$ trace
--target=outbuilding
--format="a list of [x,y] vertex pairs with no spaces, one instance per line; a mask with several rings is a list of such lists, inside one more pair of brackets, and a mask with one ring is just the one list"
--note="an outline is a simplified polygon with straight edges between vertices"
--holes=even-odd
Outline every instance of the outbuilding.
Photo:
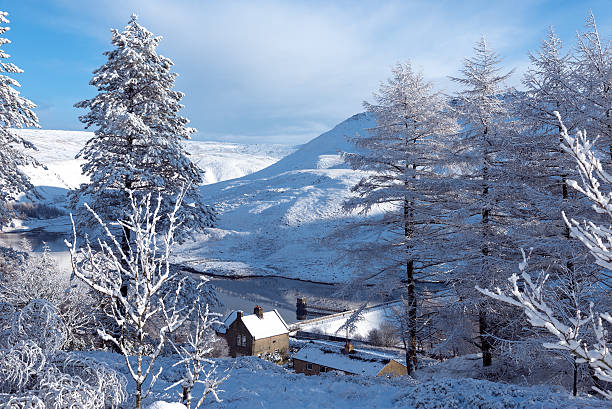
[[300,349],[293,357],[293,365],[295,372],[310,375],[316,375],[326,372],[335,371],[350,375],[385,376],[389,377],[407,375],[406,366],[396,357],[374,351],[359,349],[354,349],[350,343],[346,343],[343,347],[333,344],[316,342],[312,341]]

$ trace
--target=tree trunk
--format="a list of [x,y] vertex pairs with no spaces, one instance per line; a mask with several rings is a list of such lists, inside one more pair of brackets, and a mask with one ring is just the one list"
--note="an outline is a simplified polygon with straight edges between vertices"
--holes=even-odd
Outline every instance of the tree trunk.
[[573,360],[573,396],[577,396],[577,385],[578,371],[578,367],[575,357]]
[[488,328],[486,313],[484,309],[479,310],[479,321],[480,345],[482,356],[483,367],[492,366],[492,346],[487,335],[486,335]]
[[[482,236],[483,240],[482,247],[482,267],[481,274],[487,274],[489,252],[488,241],[489,217],[488,196],[489,192],[488,177],[489,152],[485,150],[484,154],[483,175],[483,187],[482,194],[483,200],[482,215]],[[486,312],[481,306],[479,312],[479,327],[480,345],[482,356],[483,368],[492,365],[492,356],[491,352],[492,346],[487,335],[488,326]],[[488,128],[485,128],[483,137],[487,139]]]
[[138,383],[137,382],[136,389],[136,409],[141,409],[142,391],[142,385]]
[[415,288],[414,271],[414,265],[413,260],[409,260],[406,266],[406,270],[408,281],[408,292],[407,296],[408,306],[408,325],[409,339],[406,359],[408,364],[407,369],[408,374],[411,374],[416,369],[417,363],[416,339],[417,325],[417,304]]
[[[407,372],[409,376],[416,368],[417,363],[416,344],[417,320],[417,308],[414,272],[414,262],[411,258],[406,261],[407,289],[408,312],[407,322],[408,338],[406,353]],[[403,211],[404,221],[404,236],[406,243],[406,250],[409,251],[408,241],[412,234],[412,227],[410,223],[411,217],[411,206],[409,200],[404,200],[404,207]],[[410,255],[406,254],[407,258]]]

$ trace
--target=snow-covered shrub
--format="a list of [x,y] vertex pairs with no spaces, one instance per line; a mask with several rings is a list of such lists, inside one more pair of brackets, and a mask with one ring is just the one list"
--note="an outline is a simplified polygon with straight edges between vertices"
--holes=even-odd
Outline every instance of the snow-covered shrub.
[[9,349],[4,349],[0,350],[0,392],[9,393],[15,393],[24,391],[27,388],[32,386],[34,379],[43,369],[47,361],[42,349],[34,341],[20,341]]
[[46,405],[41,399],[36,396],[6,396],[0,393],[0,409],[47,409]]
[[43,300],[34,300],[18,312],[13,314],[9,336],[0,350],[0,408],[68,408],[99,409],[119,406],[126,398],[126,382],[124,377],[94,361],[80,358],[72,353],[58,351],[64,340],[64,326],[58,313],[52,304]]
[[11,336],[14,341],[29,340],[34,342],[42,349],[45,354],[52,354],[59,350],[64,344],[66,337],[66,330],[63,322],[57,310],[52,304],[45,300],[39,299],[30,302],[17,314],[12,327]]
[[11,331],[12,323],[14,319],[15,309],[13,305],[9,303],[4,302],[0,302],[0,348],[8,348],[9,343],[9,339]]
[[[0,299],[10,304],[16,309],[20,310],[33,301],[38,299],[47,301],[57,310],[65,328],[64,346],[79,349],[91,344],[94,336],[95,317],[100,314],[97,310],[99,303],[89,289],[80,283],[71,283],[68,275],[61,272],[57,262],[51,255],[49,247],[44,243],[42,255],[31,254],[26,258],[17,259],[6,263],[3,276],[0,280]],[[30,246],[27,241],[21,245],[25,250]],[[0,316],[0,332],[2,325],[2,320]]]

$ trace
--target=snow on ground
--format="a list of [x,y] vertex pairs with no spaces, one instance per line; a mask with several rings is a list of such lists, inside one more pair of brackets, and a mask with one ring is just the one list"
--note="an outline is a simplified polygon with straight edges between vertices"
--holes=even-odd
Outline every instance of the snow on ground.
[[[368,335],[371,330],[380,328],[382,323],[386,321],[392,322],[396,319],[397,315],[393,308],[400,306],[399,302],[366,308],[361,315],[361,318],[355,323],[356,329],[351,332],[350,336],[356,338],[367,339]],[[292,325],[292,329],[296,329],[300,331],[336,336],[345,336],[345,332],[339,330],[353,314],[353,310],[348,312],[334,314],[302,322],[299,321]]]
[[[435,379],[421,382],[408,377],[394,378],[324,374],[317,376],[305,376],[255,357],[242,357],[234,359],[217,359],[219,367],[218,373],[223,374],[224,370],[229,370],[231,376],[222,386],[221,403],[214,402],[211,396],[205,403],[206,408],[259,408],[274,409],[297,408],[314,408],[387,409],[398,408],[441,409],[445,408],[466,409],[480,408],[495,409],[568,409],[572,408],[591,409],[610,408],[609,403],[595,398],[573,398],[565,391],[544,386],[525,387],[472,379],[456,379],[440,377]],[[178,389],[164,390],[180,378],[180,367],[172,367],[174,360],[170,357],[162,357],[159,362],[165,368],[155,387],[153,395],[145,399],[144,408],[156,401],[177,402]],[[121,356],[107,352],[86,353],[106,363],[127,376]],[[195,389],[193,397],[199,397],[200,389]],[[127,390],[133,390],[134,384],[130,382]],[[158,404],[158,408],[165,406]]]
[[375,122],[365,114],[357,114],[301,147],[295,152],[263,170],[238,179],[201,187],[204,199],[214,204],[219,214],[217,228],[181,248],[179,260],[197,270],[230,275],[270,275],[324,282],[344,282],[351,276],[352,272],[344,269],[338,261],[340,254],[337,249],[361,241],[364,237],[342,237],[339,245],[330,245],[325,242],[334,231],[352,221],[355,216],[347,216],[342,209],[342,203],[351,195],[350,188],[363,177],[364,173],[351,170],[342,160],[340,152],[354,150],[354,146],[346,138],[365,133]]
[[[80,166],[83,161],[75,159],[76,155],[93,135],[93,132],[31,129],[19,129],[15,132],[37,146],[37,151],[27,150],[30,154],[49,169],[27,167],[25,171],[31,179],[34,185],[38,187],[46,200],[60,204],[64,199],[65,194],[68,189],[77,187],[87,179],[81,174]],[[191,140],[183,143],[192,160],[205,170],[204,183],[214,183],[243,176],[267,167],[295,150],[293,147],[284,145],[264,144],[249,145],[223,142],[195,141]]]

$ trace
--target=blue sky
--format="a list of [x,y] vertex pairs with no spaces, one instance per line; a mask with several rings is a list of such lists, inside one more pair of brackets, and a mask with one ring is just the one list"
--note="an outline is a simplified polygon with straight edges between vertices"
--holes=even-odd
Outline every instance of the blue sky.
[[104,0],[0,0],[0,9],[9,12],[11,30],[5,35],[13,42],[3,48],[25,72],[16,77],[22,84],[21,93],[36,103],[41,126],[46,129],[83,129],[77,117],[84,112],[72,107],[75,102],[93,96],[96,90],[88,84],[93,70],[105,62],[102,51],[110,49],[110,28],[122,29],[132,13],[138,13],[140,23],[163,38],[158,50],[175,62],[174,70],[179,74],[176,89],[185,92],[183,113],[199,131],[195,139],[261,143],[303,143],[361,110],[361,104],[389,74],[392,64],[410,59],[437,87],[450,93],[455,89],[446,76],[456,75],[463,59],[471,54],[474,43],[483,35],[504,60],[504,67],[517,69],[509,84],[520,86],[520,77],[528,65],[528,52],[536,49],[551,24],[569,48],[573,45],[577,30],[582,30],[587,13],[593,9],[602,35],[608,40],[612,31],[612,9],[610,1],[291,1]]

